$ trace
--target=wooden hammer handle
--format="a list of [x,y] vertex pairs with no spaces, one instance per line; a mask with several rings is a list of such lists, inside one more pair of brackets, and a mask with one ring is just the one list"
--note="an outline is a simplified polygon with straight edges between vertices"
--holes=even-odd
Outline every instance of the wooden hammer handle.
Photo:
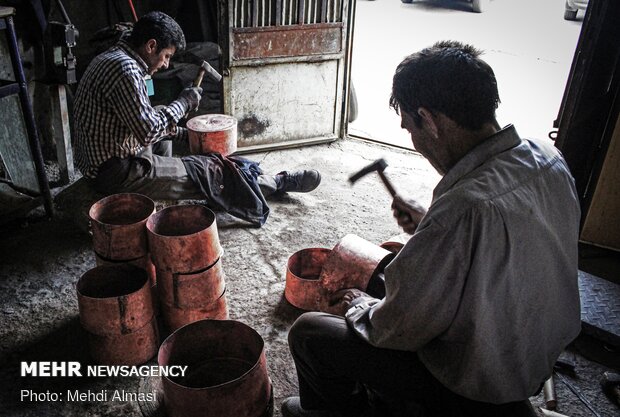
[[390,180],[387,177],[382,170],[378,170],[380,171],[377,171],[382,181],[390,194],[392,194],[391,195],[393,199],[396,195],[396,191]]
[[201,84],[204,76],[206,72],[206,70],[205,68],[201,66],[193,83],[193,87],[199,87]]

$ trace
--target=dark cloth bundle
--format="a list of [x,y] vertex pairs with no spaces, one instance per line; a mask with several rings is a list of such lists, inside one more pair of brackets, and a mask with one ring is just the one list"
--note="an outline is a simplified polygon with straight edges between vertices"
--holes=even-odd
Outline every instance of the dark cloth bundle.
[[182,160],[191,179],[200,187],[206,198],[207,205],[215,211],[224,211],[234,216],[247,221],[259,227],[263,225],[269,216],[269,208],[259,186],[258,177],[262,172],[258,163],[236,156],[223,156],[217,153],[205,155],[198,155],[184,156]]

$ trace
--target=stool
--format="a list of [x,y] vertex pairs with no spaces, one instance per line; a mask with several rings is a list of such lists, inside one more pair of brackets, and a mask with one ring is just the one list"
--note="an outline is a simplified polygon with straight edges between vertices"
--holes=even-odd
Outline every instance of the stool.
[[[10,58],[14,73],[15,81],[0,81],[0,99],[16,94],[18,95],[27,135],[30,152],[32,156],[32,162],[34,163],[39,191],[43,198],[45,210],[48,217],[52,217],[53,213],[53,203],[47,177],[44,166],[39,137],[35,122],[34,115],[30,101],[26,82],[18,46],[13,17],[15,13],[15,9],[10,7],[0,7],[0,30],[6,30],[6,35]],[[18,155],[13,162],[25,164],[28,161],[20,161]],[[6,138],[7,142],[10,138]]]

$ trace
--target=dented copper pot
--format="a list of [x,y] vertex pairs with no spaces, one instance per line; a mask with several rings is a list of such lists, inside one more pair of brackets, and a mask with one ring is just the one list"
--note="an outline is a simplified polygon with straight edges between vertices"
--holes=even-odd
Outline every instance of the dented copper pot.
[[320,277],[321,285],[327,292],[332,293],[345,288],[355,288],[363,290],[367,288],[369,281],[387,265],[395,255],[392,253],[356,235],[349,234],[342,238],[339,242],[332,250],[325,262],[322,269]]
[[271,385],[268,375],[263,340],[257,332],[241,322],[226,320],[201,320],[178,329],[163,342],[158,352],[158,365],[163,366],[188,366],[185,376],[178,378],[162,377],[165,409],[169,417],[258,417],[264,415],[269,406],[271,390]]
[[205,206],[199,205],[178,205],[165,208],[150,216],[146,224],[149,246],[152,258],[157,270],[178,273],[190,273],[203,270],[211,266],[219,259],[223,252],[219,241],[215,214]]
[[371,280],[375,279],[384,268],[396,255],[355,235],[346,235],[332,250],[316,248],[305,249],[297,252],[290,257],[287,266],[285,297],[293,305],[301,309],[335,313],[339,312],[339,307],[331,305],[332,297],[338,290],[343,289],[354,288],[366,291]]
[[123,193],[109,196],[98,201],[91,206],[89,214],[93,236],[93,244],[95,252],[103,258],[116,261],[123,260],[131,260],[143,257],[148,254],[147,238],[145,225],[149,216],[155,212],[155,203],[149,198],[140,194],[130,193]]

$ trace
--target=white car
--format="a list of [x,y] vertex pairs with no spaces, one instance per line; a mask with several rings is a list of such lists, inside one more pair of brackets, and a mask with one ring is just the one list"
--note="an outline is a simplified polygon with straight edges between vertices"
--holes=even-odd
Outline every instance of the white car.
[[[472,11],[478,13],[482,13],[486,8],[487,7],[490,0],[469,0],[472,4]],[[401,0],[402,3],[412,3],[413,0]]]
[[588,4],[588,0],[566,0],[565,6],[564,19],[567,20],[576,20],[578,10],[586,10]]

